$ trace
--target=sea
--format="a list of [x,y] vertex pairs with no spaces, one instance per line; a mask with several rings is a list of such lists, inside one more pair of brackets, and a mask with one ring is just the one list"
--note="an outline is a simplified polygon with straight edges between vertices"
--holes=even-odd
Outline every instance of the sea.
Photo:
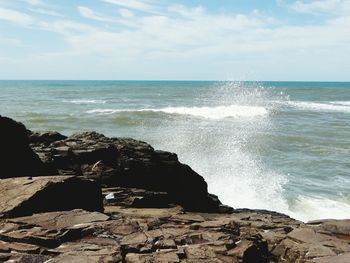
[[300,220],[305,221],[328,218],[350,218],[350,82],[295,82],[181,81],[2,81],[0,83],[0,114],[23,122],[29,129],[37,131],[54,130],[67,135],[83,131],[97,131],[107,136],[118,137],[130,137],[148,142],[155,148],[177,153],[180,161],[189,165],[206,179],[210,193],[217,194],[223,203],[236,208],[267,209],[283,213]]

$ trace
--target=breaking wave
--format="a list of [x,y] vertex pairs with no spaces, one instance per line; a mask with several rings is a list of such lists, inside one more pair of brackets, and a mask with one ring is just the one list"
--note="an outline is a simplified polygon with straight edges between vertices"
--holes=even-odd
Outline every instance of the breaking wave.
[[84,104],[104,104],[108,101],[102,100],[94,100],[82,99],[79,99],[75,100],[64,100],[62,101],[66,103],[79,104],[77,105]]
[[168,107],[156,109],[142,109],[136,110],[128,109],[124,110],[120,109],[96,109],[87,111],[87,113],[94,114],[92,113],[106,114],[110,114],[124,112],[161,112],[169,114],[188,115],[210,119],[220,119],[232,117],[232,118],[247,117],[253,117],[260,116],[268,114],[268,111],[265,107],[257,106],[231,105],[227,106],[205,107]]
[[350,112],[350,102],[348,101],[344,101],[324,102],[318,102],[298,101],[291,101],[287,104],[293,107],[298,108],[304,110],[325,111],[332,111],[348,113]]

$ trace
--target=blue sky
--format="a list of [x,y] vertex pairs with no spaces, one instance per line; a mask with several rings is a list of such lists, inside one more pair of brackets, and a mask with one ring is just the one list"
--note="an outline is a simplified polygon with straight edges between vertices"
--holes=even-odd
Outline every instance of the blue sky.
[[350,0],[208,0],[204,1],[194,0],[163,1],[157,0],[15,0],[0,0],[0,79],[142,79],[205,80],[308,80],[350,81]]

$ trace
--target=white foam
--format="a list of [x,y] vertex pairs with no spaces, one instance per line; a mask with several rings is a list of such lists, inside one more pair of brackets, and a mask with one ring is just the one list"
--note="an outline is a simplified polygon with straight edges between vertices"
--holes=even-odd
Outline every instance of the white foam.
[[[86,111],[86,113],[93,114],[95,113],[100,114],[111,114],[119,112],[122,112],[123,110],[115,109],[94,109],[92,110]],[[125,111],[130,111],[128,110],[124,110]]]
[[205,107],[168,107],[156,109],[142,109],[134,110],[128,109],[124,110],[118,109],[96,109],[87,111],[87,113],[111,114],[119,112],[162,112],[170,114],[188,115],[210,119],[221,119],[231,117],[235,118],[242,117],[253,117],[260,116],[268,114],[268,110],[266,108],[259,106],[232,105],[231,105],[227,106]]
[[65,100],[63,101],[67,103],[78,104],[104,104],[107,102],[104,100],[93,100],[83,99],[80,99],[76,100]]
[[334,200],[328,199],[321,197],[314,197],[300,196],[295,200],[295,204],[289,209],[288,214],[292,217],[298,219],[305,222],[312,220],[321,219],[345,219],[349,218],[350,212],[350,204],[344,200]]
[[330,103],[337,105],[339,105],[350,106],[350,101],[331,101]]
[[171,107],[160,109],[156,109],[151,111],[157,111],[164,112],[172,114],[180,114],[189,115],[206,118],[211,119],[220,119],[230,117],[252,117],[264,115],[268,113],[267,109],[263,107],[255,106],[233,105],[228,106],[206,107]]
[[350,112],[350,104],[349,104],[342,102],[335,103],[335,102],[328,103],[324,102],[324,103],[319,102],[319,103],[314,102],[300,101],[291,101],[287,104],[300,109],[312,110],[317,111],[329,111],[344,112],[346,113]]

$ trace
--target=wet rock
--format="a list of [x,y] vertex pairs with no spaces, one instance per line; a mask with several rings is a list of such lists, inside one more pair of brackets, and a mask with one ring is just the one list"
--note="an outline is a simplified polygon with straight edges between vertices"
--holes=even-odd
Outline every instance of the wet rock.
[[79,208],[91,211],[102,211],[103,207],[101,191],[99,184],[94,181],[77,177],[55,176],[50,176],[46,177],[21,177],[4,179],[0,180],[0,217],[8,217],[23,216],[43,212],[69,210]]

